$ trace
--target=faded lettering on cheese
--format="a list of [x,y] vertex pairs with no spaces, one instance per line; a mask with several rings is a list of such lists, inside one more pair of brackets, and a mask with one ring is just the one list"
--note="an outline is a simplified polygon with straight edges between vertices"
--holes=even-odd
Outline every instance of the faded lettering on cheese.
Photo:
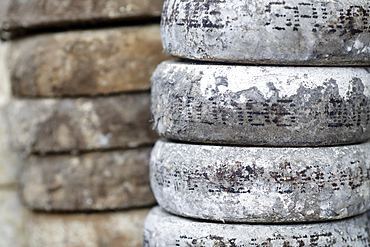
[[[296,4],[289,4],[284,1],[270,1],[260,12],[252,13],[248,10],[248,6],[245,7],[245,11],[239,13],[252,16],[259,13],[265,15],[265,26],[278,31],[290,30],[295,31],[299,31],[303,22],[305,22],[305,28],[309,28],[313,32],[323,31],[329,34],[337,33],[341,36],[347,33],[354,35],[358,33],[366,32],[370,32],[370,26],[369,19],[370,7],[366,6],[349,5],[344,7],[338,4],[334,5],[328,2],[308,2],[303,1]],[[219,1],[211,0],[190,2],[185,0],[181,0],[176,6],[179,7],[184,5],[184,13],[185,18],[177,18],[178,11],[173,9],[169,10],[167,5],[165,5],[164,12],[162,16],[162,24],[170,26],[174,24],[180,26],[185,26],[188,28],[199,28],[212,29],[233,28],[233,21],[244,17],[221,18],[222,14],[221,8],[219,4],[227,5],[228,0]],[[172,13],[167,17],[167,12]]]
[[265,24],[265,26],[269,26],[273,29],[278,30],[286,30],[290,29],[293,31],[299,31],[302,20],[310,19],[311,32],[324,31],[328,33],[339,33],[341,36],[347,33],[354,34],[366,31],[370,31],[370,25],[368,21],[370,11],[370,7],[358,6],[351,6],[346,9],[340,8],[333,12],[333,8],[328,8],[329,3],[325,2],[317,3],[301,2],[296,5],[290,5],[283,2],[270,2],[266,7],[265,11],[269,16],[268,20]]
[[[207,99],[194,96],[181,95],[177,93],[170,95],[171,105],[173,116],[171,119],[174,122],[187,122],[214,125],[248,125],[258,127],[273,125],[279,127],[294,127],[307,121],[307,119],[320,118],[325,122],[326,127],[334,128],[336,127],[357,128],[361,125],[370,125],[370,103],[368,98],[362,93],[363,87],[360,79],[354,77],[353,82],[358,88],[358,91],[353,93],[346,99],[337,94],[328,92],[320,93],[323,88],[320,87],[310,91],[302,87],[299,93],[288,98],[267,99],[252,97],[248,99],[248,95],[256,94],[260,94],[256,88],[246,91],[234,94],[230,92],[226,94],[215,94]],[[309,94],[313,100],[307,104],[303,98],[305,94]],[[240,103],[241,94],[247,98],[245,103]],[[337,87],[334,81],[332,87]]]
[[[167,169],[163,167],[155,172],[155,181],[158,186],[165,187],[173,187],[175,191],[180,192],[184,189],[182,183],[186,183],[186,188],[191,191],[194,190],[201,191],[205,190],[210,193],[232,193],[239,194],[250,193],[254,194],[263,191],[269,191],[272,193],[286,194],[297,193],[319,193],[329,190],[336,191],[344,188],[353,190],[363,185],[363,183],[370,180],[370,169],[364,167],[363,161],[357,160],[351,160],[350,162],[353,168],[346,166],[346,169],[335,168],[329,173],[319,165],[309,165],[303,168],[298,169],[288,161],[280,162],[276,169],[267,170],[263,168],[263,165],[253,164],[237,161],[233,164],[226,162],[213,164],[207,167],[193,167],[177,169]],[[261,181],[268,181],[265,186],[261,186]]]
[[[270,246],[273,244],[285,247],[294,246],[305,246],[305,244],[310,244],[310,246],[317,246],[317,244],[325,242],[326,243],[336,243],[335,237],[331,231],[320,231],[319,233],[307,234],[297,234],[290,236],[284,236],[278,233],[272,233],[270,238],[262,239],[257,236],[248,239],[250,246]],[[212,243],[215,247],[222,246],[247,246],[245,245],[237,245],[240,239],[231,237],[224,237],[210,234],[210,235],[201,237],[191,236],[183,234],[178,237],[175,241],[177,246],[201,246]],[[357,236],[359,242],[362,242],[362,236]],[[344,238],[343,236],[343,241],[348,241]]]

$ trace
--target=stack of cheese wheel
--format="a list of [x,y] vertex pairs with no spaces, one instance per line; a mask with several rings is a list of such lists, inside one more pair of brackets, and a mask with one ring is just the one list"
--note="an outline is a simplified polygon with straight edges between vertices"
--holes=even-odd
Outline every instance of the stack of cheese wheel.
[[[144,220],[151,207],[156,204],[149,182],[149,160],[151,148],[159,137],[151,127],[150,98],[150,77],[158,63],[169,58],[162,50],[159,21],[163,0],[105,0],[83,1],[37,0],[10,0],[5,11],[5,17],[0,19],[0,37],[11,38],[8,66],[13,96],[9,105],[7,119],[10,123],[9,131],[13,148],[23,156],[23,166],[19,175],[19,194],[23,203],[29,210],[29,216],[19,228],[25,229],[27,246],[32,247],[46,246],[71,247],[83,246],[142,247]],[[22,244],[3,242],[14,234],[2,222],[12,216],[15,223],[21,216],[13,217],[15,209],[8,210],[10,203],[4,204],[6,194],[0,193],[0,228],[0,246],[14,247]],[[0,188],[3,183],[1,170],[7,173],[0,165]],[[0,115],[4,112],[0,100]],[[9,160],[2,157],[2,164]],[[0,123],[0,135],[4,129]],[[22,39],[12,39],[21,35]]]
[[152,189],[161,208],[154,208],[147,218],[144,232],[145,246],[366,246],[370,244],[369,222],[364,212],[370,209],[370,143],[365,142],[370,138],[370,70],[365,66],[370,66],[370,2],[363,0],[314,1],[288,0],[284,1],[252,0],[190,1],[168,0],[164,4],[161,27],[163,47],[167,53],[182,59],[162,62],[152,76],[152,111],[155,128],[164,139],[157,142],[151,154],[150,175]]

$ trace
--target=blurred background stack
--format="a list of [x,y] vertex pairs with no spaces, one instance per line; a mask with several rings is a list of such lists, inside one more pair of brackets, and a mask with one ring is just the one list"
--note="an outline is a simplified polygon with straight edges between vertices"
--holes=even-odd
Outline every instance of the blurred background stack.
[[[151,130],[150,97],[150,76],[157,64],[168,58],[162,52],[159,23],[163,1],[130,1],[125,0],[95,1],[40,1],[36,0],[20,1],[2,1],[0,16],[1,20],[1,74],[2,110],[0,127],[2,132],[1,149],[0,197],[1,203],[0,221],[7,221],[9,227],[1,223],[0,233],[10,239],[4,243],[0,242],[0,246],[142,246],[142,227],[149,207],[156,203],[150,188],[148,163],[150,150],[158,135]],[[20,200],[26,208],[21,207]]]

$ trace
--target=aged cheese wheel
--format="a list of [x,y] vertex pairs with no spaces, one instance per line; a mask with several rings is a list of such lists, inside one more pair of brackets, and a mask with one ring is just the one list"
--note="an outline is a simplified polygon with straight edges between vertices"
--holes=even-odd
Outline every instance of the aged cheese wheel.
[[43,156],[31,155],[24,161],[24,165],[21,171],[20,182],[20,193],[26,206],[31,209],[36,210],[59,211],[81,211],[126,209],[135,207],[150,206],[156,204],[155,200],[150,187],[149,178],[149,156],[151,148],[144,148],[140,149],[132,149],[119,151],[99,152],[95,152],[78,155],[57,155]]
[[312,146],[354,143],[367,140],[370,136],[370,70],[366,68],[342,68],[251,66],[192,63],[180,62],[175,60],[162,62],[155,71],[152,77],[152,112],[156,130],[163,137],[182,141],[227,144],[257,145],[294,146]]
[[166,0],[163,8],[162,21],[162,40],[165,51],[172,55],[193,59],[263,64],[284,64],[327,65],[370,65],[370,24],[369,19],[370,5],[368,0],[339,0],[335,1],[321,0],[286,0],[282,1],[260,0],[236,0],[200,1]]
[[370,209],[370,143],[354,145],[329,147],[273,148],[222,146],[178,143],[161,140],[156,143],[152,151],[150,165],[150,179],[153,192],[158,204],[171,213],[195,218],[231,222],[302,222],[340,219],[362,213]]
[[15,99],[9,104],[8,116],[10,124],[10,132],[12,145],[16,150],[43,153],[95,150],[105,150],[115,148],[131,148],[150,144],[154,143],[157,138],[156,133],[151,129],[150,96],[148,92],[140,93],[125,94],[107,97],[50,99]]
[[34,29],[71,26],[78,24],[96,24],[101,23],[116,22],[124,20],[142,19],[146,19],[160,16],[163,4],[163,0],[153,0],[149,1],[143,0],[88,0],[70,1],[50,0],[11,0],[11,3],[6,10],[6,15],[2,23],[0,23],[0,28],[9,31],[16,31],[26,29]]
[[88,214],[78,213],[65,214],[49,213],[33,213],[25,226],[28,240],[27,246],[32,247],[38,247],[42,246],[47,247],[98,247],[102,246],[117,247],[143,247],[143,231],[145,218],[150,210],[146,209],[140,209],[138,210],[133,210],[117,212],[97,213]]
[[159,207],[155,207],[149,213],[145,222],[144,231],[144,247],[159,247],[178,246],[183,247],[192,246],[196,247],[207,246],[278,246],[286,247],[293,246],[304,246],[359,247],[368,246],[370,243],[370,235],[368,230],[370,226],[369,219],[364,215],[344,220],[321,223],[305,224],[279,224],[269,225],[229,224],[205,222],[175,216],[167,213]]
[[162,51],[159,25],[143,25],[141,26],[125,27],[83,31],[73,31],[39,35],[20,39],[12,43],[9,67],[10,71],[13,94],[17,96],[46,97],[93,95],[150,90],[150,76],[159,62],[168,58]]

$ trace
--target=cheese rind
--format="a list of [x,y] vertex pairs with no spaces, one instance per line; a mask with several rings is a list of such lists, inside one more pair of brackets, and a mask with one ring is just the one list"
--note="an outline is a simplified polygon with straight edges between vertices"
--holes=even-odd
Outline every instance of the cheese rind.
[[171,213],[194,218],[219,221],[234,222],[259,222],[272,223],[322,221],[340,219],[360,214],[370,209],[370,193],[368,189],[370,182],[369,174],[370,168],[370,143],[343,146],[286,148],[280,147],[252,147],[232,146],[189,144],[160,140],[156,144],[152,150],[150,164],[150,182],[155,197],[159,205]]
[[370,136],[370,70],[366,68],[353,67],[343,68],[250,66],[196,63],[173,61],[165,61],[159,65],[152,76],[152,111],[155,129],[161,136],[171,139],[192,142],[245,145],[300,146],[319,146],[357,143],[367,140]]
[[338,1],[296,0],[275,1],[267,0],[231,0],[201,1],[167,0],[164,4],[162,18],[162,41],[165,51],[171,55],[198,60],[248,63],[259,64],[320,65],[333,65],[342,66],[370,64],[370,27],[369,16],[370,6],[368,0],[342,0]]
[[307,224],[271,225],[226,224],[222,223],[204,222],[175,216],[168,213],[158,207],[154,207],[149,213],[145,222],[144,231],[144,247],[191,246],[297,246],[307,246],[312,245],[323,246],[327,245],[335,247],[348,246],[364,246],[368,245],[370,241],[370,237],[367,230],[369,226],[369,219],[364,215],[344,220],[331,222]]

